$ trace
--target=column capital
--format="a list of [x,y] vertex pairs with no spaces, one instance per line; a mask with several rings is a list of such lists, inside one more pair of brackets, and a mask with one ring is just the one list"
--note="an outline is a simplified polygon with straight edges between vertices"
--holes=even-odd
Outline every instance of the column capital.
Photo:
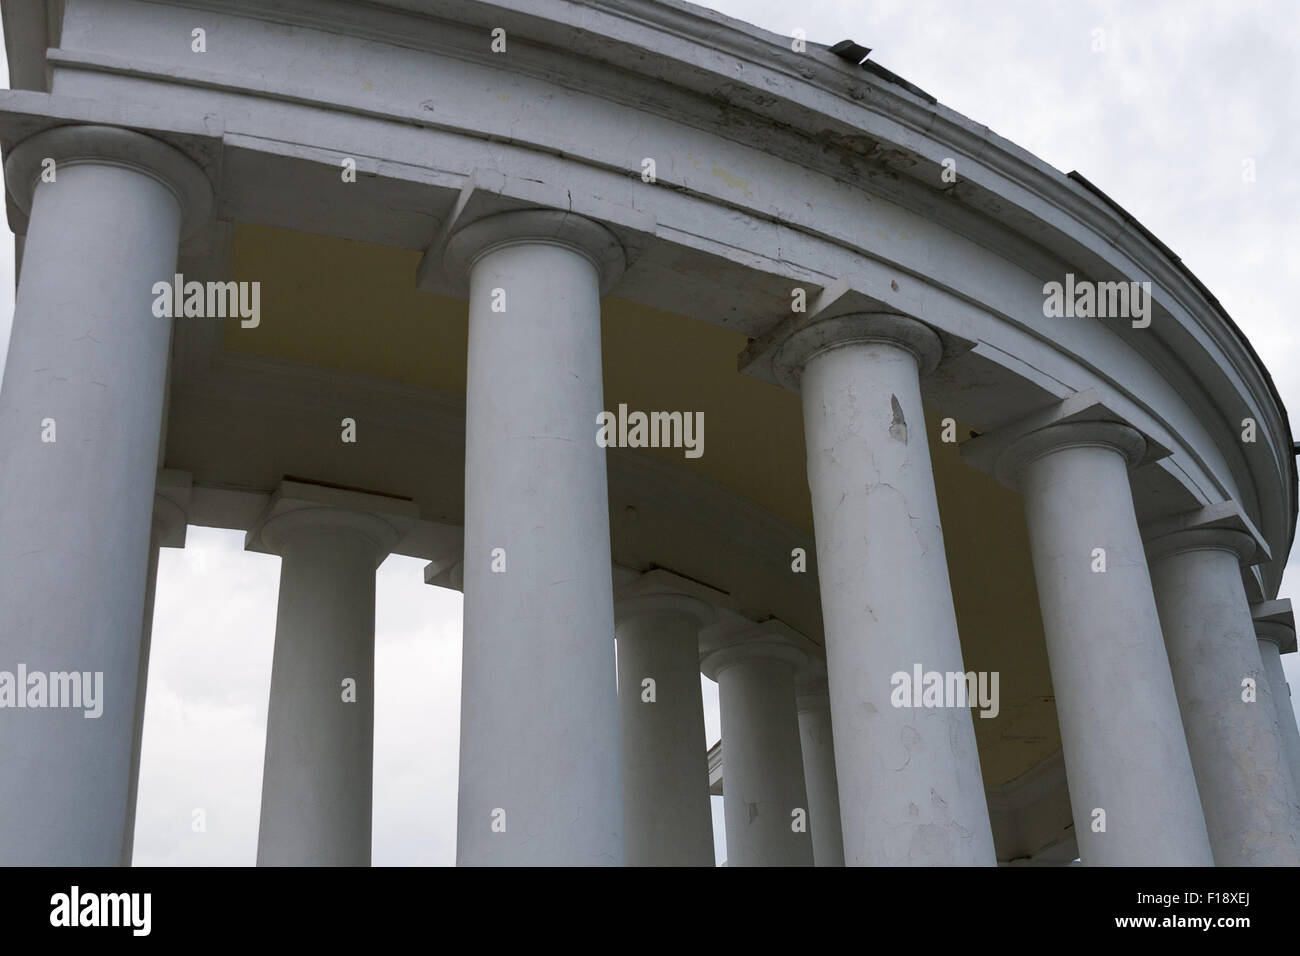
[[654,568],[643,573],[615,564],[613,570],[616,625],[625,617],[657,614],[689,617],[695,620],[697,627],[702,628],[718,621],[718,608],[731,608],[731,602],[728,595],[702,583],[660,568]]
[[616,628],[630,618],[653,617],[657,616],[688,619],[698,628],[706,626],[715,620],[716,612],[712,606],[694,597],[679,593],[653,593],[616,598],[614,604]]
[[150,136],[120,127],[91,124],[70,124],[51,128],[28,138],[12,149],[5,163],[5,176],[9,191],[24,215],[29,215],[35,188],[45,168],[45,159],[54,159],[56,176],[61,169],[80,164],[100,164],[131,169],[149,176],[166,186],[174,195],[181,210],[181,239],[188,237],[209,220],[213,207],[213,189],[206,175],[196,163],[178,150]]
[[302,531],[326,528],[356,534],[368,540],[375,549],[376,568],[419,517],[418,509],[412,501],[286,480],[281,482],[266,509],[246,534],[246,550],[279,555],[289,538]]
[[1257,639],[1261,641],[1268,641],[1277,645],[1281,654],[1290,653],[1297,651],[1297,638],[1293,613],[1290,600],[1282,599],[1263,602],[1251,606],[1251,613]]
[[1123,456],[1131,469],[1169,456],[1170,451],[1159,441],[1139,429],[1099,399],[1095,390],[1090,389],[1070,396],[1056,405],[990,431],[962,444],[959,449],[963,460],[990,475],[1006,486],[1018,491],[1025,467],[1033,461],[1060,450],[1073,447],[1106,447]]
[[806,363],[817,355],[835,348],[856,344],[883,343],[903,348],[915,356],[920,374],[927,374],[937,367],[943,351],[941,340],[930,327],[915,319],[901,314],[888,312],[859,312],[825,317],[818,316],[799,328],[782,343],[773,356],[772,367],[778,381],[784,387],[798,392]]
[[738,663],[760,660],[787,664],[793,669],[800,667],[806,660],[806,655],[796,647],[778,640],[752,638],[714,650],[704,655],[701,661],[701,672],[716,682],[721,672]]
[[734,617],[730,617],[704,629],[701,635],[701,671],[711,679],[716,681],[721,672],[734,664],[757,660],[766,660],[787,664],[796,673],[807,664],[810,658],[811,642],[776,619],[757,623]]
[[1146,448],[1145,438],[1136,430],[1119,422],[1084,421],[1054,424],[1022,436],[1008,445],[998,457],[995,468],[998,480],[1013,487],[1019,485],[1025,468],[1037,460],[1060,450],[1079,447],[1103,447],[1120,454],[1126,461],[1128,468],[1135,468],[1143,459]]
[[1235,554],[1243,568],[1269,559],[1270,551],[1266,542],[1253,525],[1241,512],[1234,501],[1226,501],[1203,507],[1180,515],[1144,524],[1141,528],[1149,563],[1180,552],[1213,549],[1230,551]]
[[737,662],[765,657],[788,663],[798,675],[807,664],[821,652],[818,646],[783,621],[772,617],[757,623],[728,609],[719,609],[717,619],[699,632],[699,669],[711,680],[718,680],[718,674]]
[[920,374],[929,374],[944,357],[955,356],[975,346],[975,342],[959,336],[950,329],[937,330],[912,316],[918,301],[913,293],[893,283],[886,289],[855,275],[843,275],[819,289],[809,292],[805,312],[789,314],[751,342],[738,357],[738,368],[744,373],[791,390],[798,390],[804,365],[811,357],[833,347],[858,343],[886,343],[906,349],[916,357]]
[[545,244],[561,246],[580,253],[590,260],[598,272],[601,296],[607,294],[621,276],[626,266],[626,258],[623,247],[616,236],[603,226],[589,219],[563,210],[538,208],[495,213],[460,226],[449,236],[443,251],[443,270],[451,276],[467,277],[477,260],[490,251],[517,244]]
[[1148,562],[1154,562],[1181,553],[1206,550],[1220,550],[1232,553],[1240,563],[1245,564],[1256,551],[1254,539],[1242,532],[1219,528],[1202,528],[1198,529],[1184,529],[1144,541]]
[[386,521],[370,513],[339,508],[318,506],[298,508],[269,517],[258,526],[255,545],[246,549],[281,555],[287,542],[301,532],[326,529],[353,533],[366,538],[376,550],[376,567],[387,556],[400,537],[400,532]]

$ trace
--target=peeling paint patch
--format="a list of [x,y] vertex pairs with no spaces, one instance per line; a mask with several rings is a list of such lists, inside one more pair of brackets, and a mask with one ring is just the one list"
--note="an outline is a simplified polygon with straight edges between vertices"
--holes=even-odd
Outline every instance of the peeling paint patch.
[[891,402],[893,418],[889,430],[890,437],[906,445],[908,441],[907,426],[901,406],[896,396],[891,394]]
[[759,808],[757,803],[747,803],[748,815],[748,822],[753,823],[757,818],[759,814]]

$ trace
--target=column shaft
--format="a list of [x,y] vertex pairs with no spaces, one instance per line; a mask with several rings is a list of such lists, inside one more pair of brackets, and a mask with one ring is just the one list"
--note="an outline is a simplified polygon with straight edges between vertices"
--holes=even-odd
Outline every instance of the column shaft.
[[844,851],[829,697],[825,689],[797,696],[797,702],[805,785],[807,793],[810,825],[815,866],[844,867]]
[[969,706],[899,707],[892,705],[892,674],[911,674],[918,663],[925,671],[964,672],[921,402],[916,338],[938,352],[933,333],[909,319],[864,316],[863,337],[812,354],[804,366],[801,386],[824,627],[845,860],[848,865],[995,865],[995,855]]
[[[1218,866],[1300,865],[1300,809],[1280,739],[1277,712],[1259,652],[1239,566],[1239,552],[1254,545],[1246,535],[1227,531],[1190,531],[1156,540],[1150,568],[1159,615],[1215,862]],[[1245,679],[1254,681],[1253,700],[1243,700]]]
[[1054,426],[1081,431],[1052,433],[1063,438],[1024,466],[1022,482],[1028,528],[1080,854],[1085,865],[1214,865],[1133,506],[1125,447],[1143,447],[1138,433],[1118,425]]
[[1269,629],[1278,625],[1257,625],[1258,639],[1257,644],[1277,714],[1282,747],[1296,789],[1300,792],[1300,730],[1297,725],[1291,692],[1281,661],[1281,648],[1278,640],[1266,634]]
[[548,213],[499,215],[501,234],[473,262],[470,274],[465,505],[464,630],[457,860],[462,865],[617,865],[623,862],[622,793],[605,458],[595,440],[598,415],[603,409],[598,268],[590,257],[566,241],[510,239],[513,227],[525,235],[539,218],[564,230],[582,222]]
[[137,806],[140,762],[142,752],[143,724],[146,705],[147,686],[157,575],[160,552],[161,529],[155,520],[150,537],[147,572],[134,710],[125,825],[121,862],[121,866],[130,866],[132,861]]
[[[83,161],[59,163],[56,182],[42,182],[35,190],[0,405],[0,625],[0,669],[76,673],[97,684],[103,713],[89,720],[78,707],[11,709],[0,719],[0,864],[119,865],[125,845],[136,689],[149,558],[149,535],[171,321],[151,315],[152,285],[173,275],[183,211],[172,190],[138,166]],[[48,139],[20,146],[44,153]],[[147,138],[116,130],[130,142]],[[148,140],[150,149],[180,155]]]
[[699,669],[698,619],[688,614],[648,613],[623,615],[617,629],[626,863],[641,866],[714,866],[714,856],[705,731]]
[[[808,811],[795,698],[795,662],[781,654],[781,648],[769,654],[765,648],[736,648],[717,652],[726,656],[715,671],[719,692],[722,733],[723,791],[728,866],[813,866],[812,844],[807,825]],[[803,823],[798,823],[797,813],[803,813]]]
[[[371,861],[374,675],[375,572],[378,546],[366,536],[343,528],[303,526],[286,535],[278,549],[282,555],[271,683],[257,859],[258,865],[316,865],[369,866]],[[354,681],[353,694],[345,694],[344,680]]]

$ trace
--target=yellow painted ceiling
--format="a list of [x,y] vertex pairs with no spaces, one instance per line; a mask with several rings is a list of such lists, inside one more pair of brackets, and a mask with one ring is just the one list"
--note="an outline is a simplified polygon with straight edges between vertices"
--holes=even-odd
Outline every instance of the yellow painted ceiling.
[[[261,281],[261,324],[244,330],[235,319],[227,323],[226,350],[298,361],[464,395],[467,333],[467,303],[417,291],[413,281],[420,253],[244,224],[235,229],[232,279]],[[680,449],[645,449],[641,453],[665,456],[746,497],[809,533],[812,527],[798,396],[736,372],[736,357],[747,343],[743,335],[611,297],[602,307],[605,402],[611,411],[624,401],[630,409],[704,411],[706,453],[699,459],[684,459]],[[1058,749],[1060,742],[1020,498],[960,461],[957,444],[941,443],[938,415],[929,416],[928,431],[966,668],[1000,672],[1001,714],[995,719],[974,718],[986,785],[999,784],[1017,776]]]

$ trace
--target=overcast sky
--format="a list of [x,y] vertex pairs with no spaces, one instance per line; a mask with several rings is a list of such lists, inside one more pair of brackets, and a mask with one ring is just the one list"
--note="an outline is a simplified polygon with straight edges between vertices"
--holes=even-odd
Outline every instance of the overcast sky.
[[[1161,238],[1216,295],[1264,359],[1293,415],[1300,411],[1300,347],[1293,317],[1300,187],[1295,165],[1300,145],[1295,103],[1300,102],[1300,18],[1292,1],[1099,2],[880,0],[714,0],[714,9],[781,34],[803,29],[810,41],[830,44],[849,37],[873,49],[873,59],[1063,171],[1077,169]],[[184,551],[164,549],[160,563],[135,847],[136,864],[253,864],[255,857],[279,560],[242,550],[242,533],[192,527]],[[391,556],[377,573],[374,864],[450,864],[454,862],[460,659],[460,594],[425,586],[420,561]],[[12,235],[0,227],[0,351],[6,346],[13,299]],[[718,738],[716,686],[704,679],[708,740]],[[1292,654],[1285,661],[1292,686],[1300,687],[1300,661]],[[723,859],[720,801],[714,797],[715,842]],[[192,831],[193,810],[205,811],[207,832]],[[1289,570],[1280,595],[1293,598],[1294,576]],[[1243,181],[1244,160],[1253,160],[1255,182]]]

